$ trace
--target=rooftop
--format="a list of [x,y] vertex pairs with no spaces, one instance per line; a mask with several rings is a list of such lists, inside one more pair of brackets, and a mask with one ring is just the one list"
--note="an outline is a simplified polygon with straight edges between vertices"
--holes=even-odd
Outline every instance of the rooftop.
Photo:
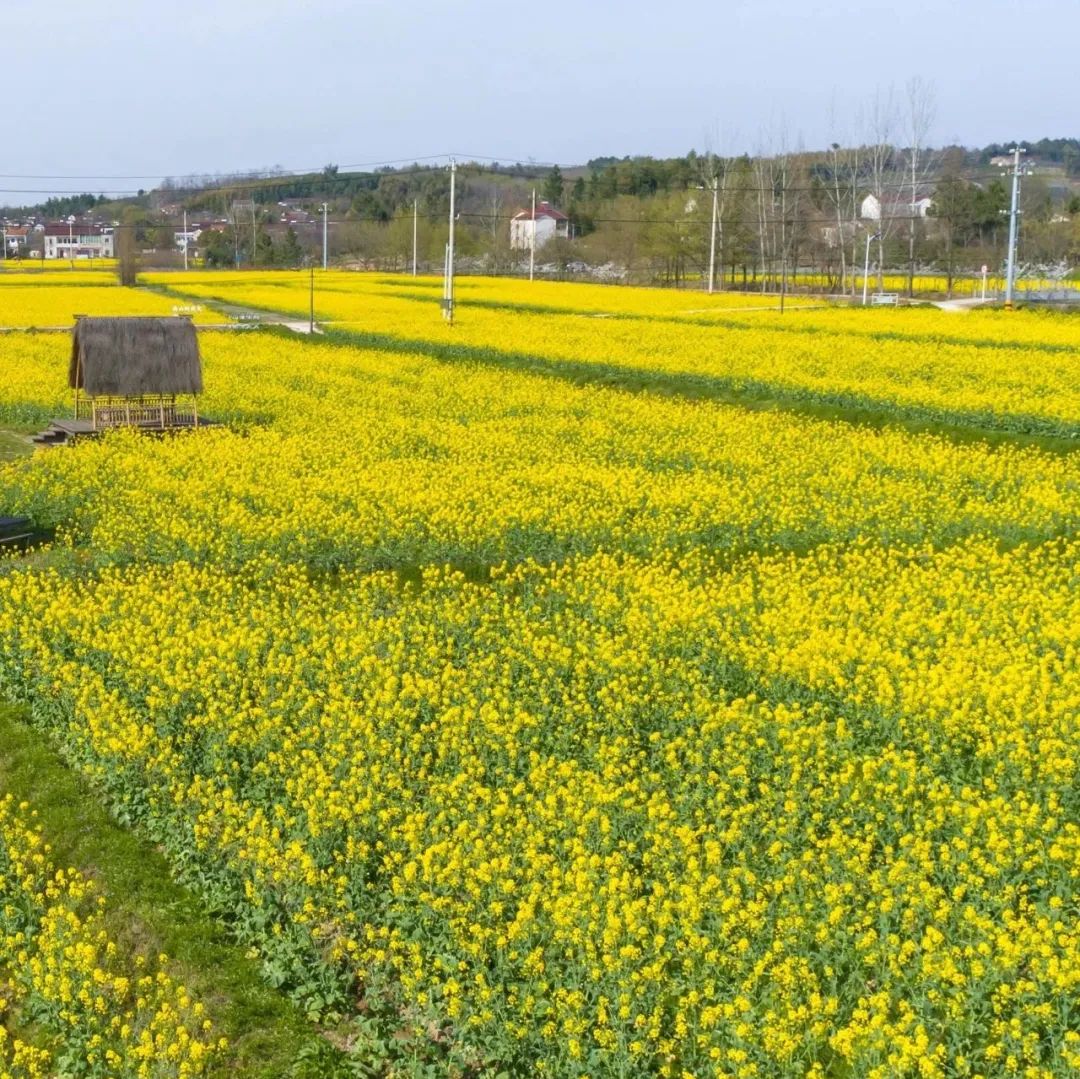
[[[557,209],[553,207],[546,201],[542,201],[537,204],[535,212],[535,219],[547,218],[559,221],[569,220],[567,216]],[[533,220],[534,216],[531,209],[522,209],[514,215],[513,220],[524,221]]]

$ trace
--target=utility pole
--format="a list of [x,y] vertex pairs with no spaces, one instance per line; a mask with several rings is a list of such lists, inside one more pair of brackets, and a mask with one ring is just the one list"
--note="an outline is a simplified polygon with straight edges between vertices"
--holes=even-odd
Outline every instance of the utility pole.
[[314,301],[315,289],[314,260],[308,255],[309,269],[309,335],[314,335],[315,319],[315,310]]
[[1018,205],[1020,174],[1020,155],[1026,151],[1017,146],[1012,149],[1014,160],[1013,167],[1007,266],[1006,294],[1005,305],[1006,309],[1011,309],[1013,305],[1015,277],[1016,249],[1018,226]]
[[257,264],[257,232],[256,209],[254,198],[251,201],[253,237],[252,256],[252,267],[254,268]]
[[188,248],[189,242],[188,225],[187,210],[185,209],[183,213],[183,243],[184,265],[184,270],[187,271],[189,267],[188,260]]
[[417,258],[418,248],[418,199],[414,198],[413,226],[412,245],[412,276],[416,278],[418,262]]
[[709,268],[708,273],[708,293],[713,294],[715,290],[715,267],[718,213],[718,179],[714,174],[712,186],[712,211],[710,241]]
[[443,313],[447,322],[452,326],[454,314],[454,255],[455,221],[456,160],[451,157],[450,166],[449,235],[446,250],[446,258],[444,278]]
[[322,205],[323,221],[323,240],[322,267],[324,271],[328,269],[328,204],[324,202]]
[[530,240],[529,280],[534,281],[535,259],[536,221],[536,193],[535,186],[532,190],[532,210]]

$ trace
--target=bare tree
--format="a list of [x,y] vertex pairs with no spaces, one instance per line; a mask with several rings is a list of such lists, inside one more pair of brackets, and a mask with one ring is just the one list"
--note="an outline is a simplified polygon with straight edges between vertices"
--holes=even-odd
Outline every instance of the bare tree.
[[509,257],[509,237],[504,208],[504,191],[496,182],[489,187],[484,213],[480,223],[486,234],[490,250],[491,265],[494,272],[498,272],[502,262]]
[[788,270],[797,269],[798,255],[805,227],[804,214],[808,190],[803,159],[805,155],[791,150],[786,127],[781,123],[779,130],[770,132],[754,163],[759,248],[763,272],[761,288],[764,292],[771,282],[775,285],[778,270],[781,297],[786,290]]
[[883,271],[885,255],[885,244],[895,226],[896,155],[892,137],[896,126],[896,110],[894,90],[890,87],[885,90],[877,88],[864,117],[864,154],[870,190],[876,206],[870,217],[877,222],[878,254],[878,290],[883,289]]
[[[845,291],[848,277],[847,242],[852,242],[851,266],[855,265],[857,258],[855,248],[858,242],[856,224],[859,215],[858,192],[860,154],[858,147],[849,145],[852,141],[845,132],[837,131],[835,102],[830,109],[830,123],[838,137],[830,146],[828,153],[829,182],[826,186],[826,195],[835,220],[836,242],[840,257],[840,273],[838,285],[841,294]],[[854,273],[850,284],[854,287]]]
[[774,205],[778,187],[778,175],[779,163],[775,148],[777,141],[775,127],[771,125],[761,141],[753,158],[758,261],[761,273],[760,289],[763,293],[769,288],[777,254],[778,246],[776,231],[777,218]]
[[857,224],[859,220],[860,210],[860,192],[859,188],[863,167],[864,158],[862,147],[855,145],[849,152],[851,182],[849,187],[851,232],[852,256],[851,290],[853,298],[856,292],[857,284],[856,274],[854,268],[858,262],[858,250],[859,240]]
[[933,155],[927,145],[930,129],[936,116],[936,100],[933,86],[916,76],[907,83],[903,119],[903,134],[906,145],[905,179],[910,194],[908,240],[908,295],[913,297],[914,289],[916,238],[919,214],[917,208],[920,190],[925,184],[934,165]]
[[[701,175],[703,186],[715,195],[716,205],[716,284],[722,291],[724,287],[725,243],[724,216],[729,207],[729,187],[736,171],[738,159],[724,154],[722,148],[725,142],[730,142],[730,133],[716,131],[705,133],[706,154],[701,160]],[[721,147],[720,152],[713,151],[714,141]],[[712,225],[712,214],[710,205],[710,231]],[[713,239],[710,232],[710,244]]]
[[[824,186],[830,215],[835,223],[836,245],[840,259],[838,290],[841,294],[846,290],[848,279],[847,242],[854,237],[856,220],[858,215],[857,186],[858,150],[843,147],[840,142],[832,142],[828,151],[829,182]],[[854,251],[851,259],[854,263]]]
[[810,179],[805,148],[799,143],[793,153],[784,148],[781,159],[779,203],[780,223],[781,285],[781,311],[789,275],[797,279],[801,255],[806,250],[812,205],[810,194]]
[[767,268],[771,265],[773,249],[771,227],[771,217],[772,195],[774,187],[773,161],[771,156],[760,149],[754,159],[754,175],[756,183],[756,194],[755,205],[757,220],[757,250],[761,276],[761,291],[767,291]]

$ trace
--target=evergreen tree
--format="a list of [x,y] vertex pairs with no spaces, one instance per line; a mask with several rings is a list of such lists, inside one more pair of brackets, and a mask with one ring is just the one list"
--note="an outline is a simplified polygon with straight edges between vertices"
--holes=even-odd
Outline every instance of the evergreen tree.
[[560,168],[554,165],[545,180],[542,191],[542,198],[553,206],[560,206],[563,198],[564,188],[564,181]]
[[227,231],[204,230],[200,237],[200,244],[205,265],[210,268],[231,267],[235,266],[235,247],[231,226]]
[[281,265],[289,267],[297,267],[302,263],[303,251],[299,242],[294,228],[290,225],[287,231],[279,252],[279,261]]

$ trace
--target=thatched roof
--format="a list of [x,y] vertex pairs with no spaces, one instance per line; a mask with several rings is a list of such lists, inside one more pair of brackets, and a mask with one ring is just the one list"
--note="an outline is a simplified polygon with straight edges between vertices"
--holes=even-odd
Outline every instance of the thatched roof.
[[202,391],[201,361],[195,327],[189,319],[173,317],[80,317],[75,325],[69,372],[69,387],[83,389],[89,396],[114,396],[127,397],[158,394],[196,394]]

